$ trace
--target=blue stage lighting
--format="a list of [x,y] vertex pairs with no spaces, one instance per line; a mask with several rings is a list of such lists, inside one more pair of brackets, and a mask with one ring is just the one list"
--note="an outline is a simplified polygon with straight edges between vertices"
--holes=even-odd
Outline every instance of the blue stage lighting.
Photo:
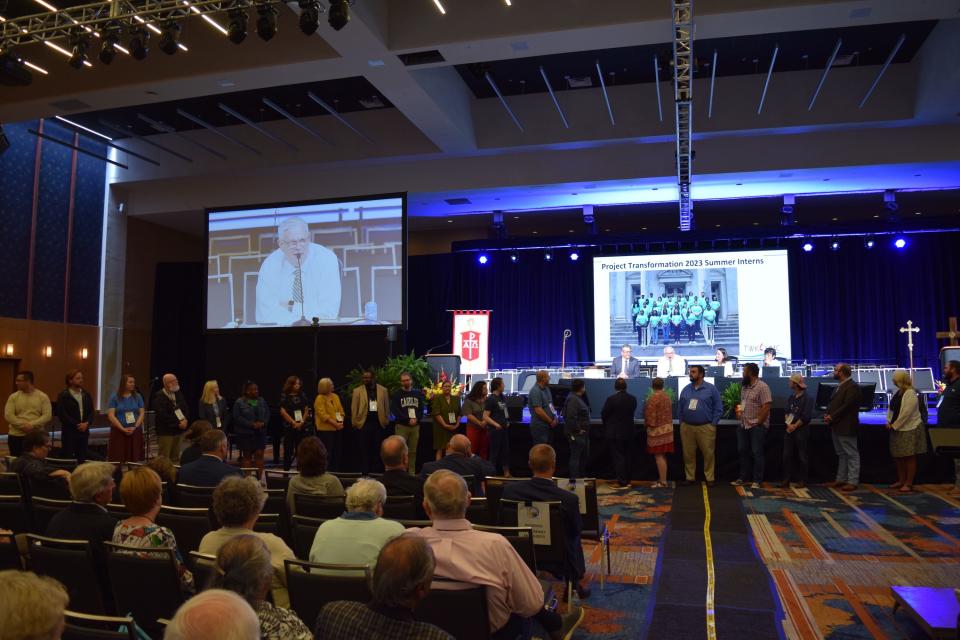
[[516,263],[518,260],[518,254],[516,253],[511,253],[510,256],[510,260],[512,263]]
[[830,249],[833,251],[838,251],[840,247],[840,242],[835,240],[830,243]]
[[489,262],[489,257],[485,254],[480,254],[478,257],[478,261],[480,265],[485,265]]
[[872,238],[865,240],[865,247],[866,249],[870,249],[874,248],[875,244],[875,242]]
[[546,251],[548,252],[545,252],[544,257],[545,261],[552,261],[552,254],[550,251]]
[[577,261],[579,258],[579,254],[575,251],[570,253],[570,260],[573,261]]
[[803,251],[807,252],[811,252],[812,251],[814,247],[812,243],[808,242],[802,246]]
[[904,249],[907,243],[906,240],[902,237],[898,237],[894,242],[894,246],[898,249]]

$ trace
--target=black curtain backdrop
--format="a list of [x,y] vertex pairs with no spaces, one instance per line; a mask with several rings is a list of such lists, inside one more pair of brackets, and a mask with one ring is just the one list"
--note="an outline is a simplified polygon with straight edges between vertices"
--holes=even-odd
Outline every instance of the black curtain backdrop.
[[[830,251],[824,238],[812,253],[803,253],[799,243],[790,246],[791,328],[793,357],[818,364],[839,361],[908,364],[907,338],[897,330],[909,320],[922,329],[915,337],[915,366],[938,367],[938,351],[945,342],[936,340],[935,333],[946,329],[948,316],[960,316],[960,272],[957,261],[960,233],[907,235],[908,246],[902,251],[892,248],[893,237],[877,238],[875,248],[866,250],[862,238],[844,238],[840,251]],[[408,259],[409,323],[407,346],[421,353],[434,346],[435,353],[449,352],[452,335],[452,317],[445,309],[491,309],[491,369],[560,364],[562,332],[568,328],[574,333],[567,346],[567,362],[593,363],[592,252],[584,248],[577,262],[569,261],[569,250],[555,250],[549,263],[540,251],[521,251],[518,263],[510,263],[508,252],[491,252],[488,265],[478,265],[476,253],[412,256]]]
[[[151,378],[159,378],[167,372],[175,373],[190,408],[190,416],[194,418],[204,380],[202,367],[204,349],[202,288],[189,283],[206,283],[206,264],[199,262],[182,263],[159,263],[156,268],[154,299],[151,362]],[[142,394],[150,392],[150,381],[138,381]],[[160,388],[158,384],[153,387],[153,392]]]

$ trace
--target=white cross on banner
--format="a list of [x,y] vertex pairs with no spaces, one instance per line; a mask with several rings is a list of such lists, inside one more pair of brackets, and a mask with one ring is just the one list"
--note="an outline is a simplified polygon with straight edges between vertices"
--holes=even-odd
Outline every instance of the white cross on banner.
[[453,353],[461,357],[460,373],[465,375],[486,374],[488,370],[489,325],[490,311],[458,311],[453,312],[454,316],[453,329]]

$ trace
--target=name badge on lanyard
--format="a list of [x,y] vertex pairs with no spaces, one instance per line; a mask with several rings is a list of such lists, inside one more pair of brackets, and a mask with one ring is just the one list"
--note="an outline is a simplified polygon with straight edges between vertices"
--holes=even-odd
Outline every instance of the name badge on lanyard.
[[218,429],[222,429],[222,422],[220,417],[218,415],[216,418],[216,428]]
[[343,414],[339,412],[336,412],[335,417],[336,421],[338,422],[342,422],[343,420]]
[[417,414],[416,409],[412,407],[408,407],[408,418],[412,420],[417,418]]
[[698,399],[694,398],[693,398],[689,400],[688,409],[692,411],[696,411],[698,404]]
[[178,408],[176,409],[175,410],[175,415],[177,419],[181,421],[185,420],[185,416],[183,412]]
[[369,403],[368,410],[371,412],[377,412],[377,401],[375,400],[370,400]]
[[301,410],[295,410],[294,413],[294,421],[299,422],[303,420],[303,414]]
[[135,424],[135,413],[132,411],[126,411],[124,414],[124,420],[126,424]]
[[448,416],[448,423],[452,425],[456,423],[457,422],[455,413],[449,413]]

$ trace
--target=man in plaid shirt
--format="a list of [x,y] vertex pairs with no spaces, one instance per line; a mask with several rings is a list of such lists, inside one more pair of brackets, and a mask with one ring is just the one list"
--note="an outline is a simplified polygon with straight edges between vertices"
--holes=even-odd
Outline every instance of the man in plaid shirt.
[[737,437],[740,462],[740,477],[730,484],[740,486],[752,480],[751,489],[759,489],[763,478],[764,464],[764,442],[769,423],[772,398],[769,386],[759,379],[759,366],[755,363],[746,363],[743,368],[743,379],[741,393],[741,402],[737,409],[737,415],[741,422],[737,429]]

